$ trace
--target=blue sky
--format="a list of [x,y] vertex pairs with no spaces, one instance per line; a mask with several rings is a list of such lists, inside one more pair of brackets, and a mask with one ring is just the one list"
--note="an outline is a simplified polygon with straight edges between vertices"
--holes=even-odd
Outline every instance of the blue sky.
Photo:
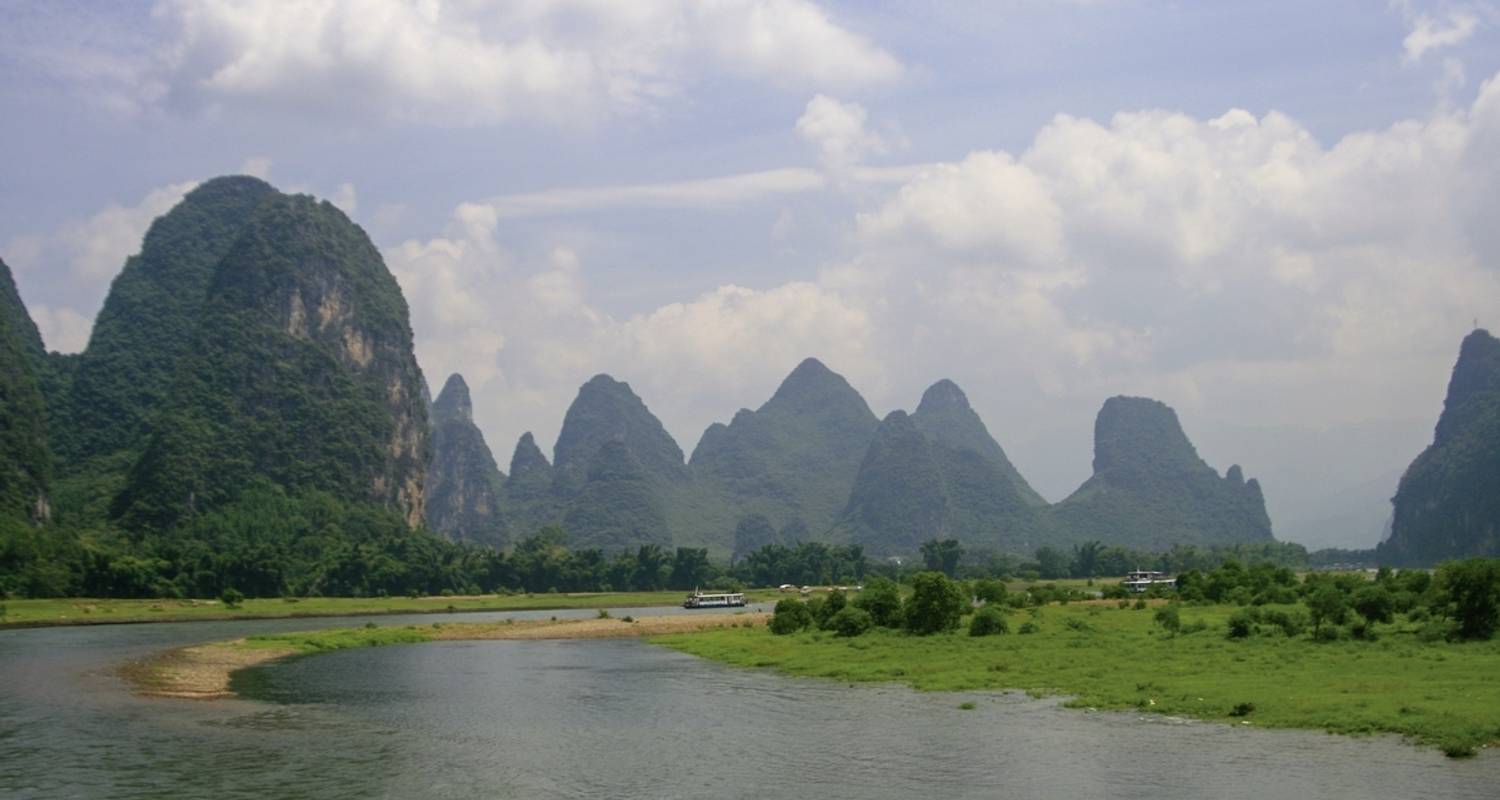
[[1493,2],[1164,3],[1145,0],[837,3],[810,0],[429,2],[201,0],[0,3],[0,111],[8,122],[0,178],[0,247],[52,348],[79,350],[110,281],[150,223],[198,180],[239,171],[334,200],[369,231],[409,296],[421,363],[434,387],[455,369],[470,379],[478,419],[502,465],[522,430],[549,444],[578,385],[601,370],[631,383],[689,452],[705,425],[761,403],[802,356],[817,355],[862,390],[878,414],[913,406],[928,383],[956,379],[1023,472],[1053,500],[1088,476],[1093,413],[1113,393],[1154,395],[1174,406],[1205,459],[1221,470],[1236,462],[1263,481],[1278,535],[1315,545],[1372,545],[1401,470],[1428,440],[1460,337],[1500,307],[1500,237],[1491,229],[1500,192],[1500,13]]

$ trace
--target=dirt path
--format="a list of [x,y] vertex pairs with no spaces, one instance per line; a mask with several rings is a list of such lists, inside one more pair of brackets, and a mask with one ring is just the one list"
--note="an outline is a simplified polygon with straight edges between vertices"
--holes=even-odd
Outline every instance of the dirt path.
[[[206,700],[236,697],[230,686],[233,674],[241,670],[304,653],[296,648],[249,647],[245,638],[178,648],[122,667],[120,671],[138,695],[153,697]],[[747,624],[765,625],[770,613],[735,613],[641,617],[629,622],[613,618],[574,620],[483,623],[452,623],[424,630],[431,641],[598,639],[635,638]]]

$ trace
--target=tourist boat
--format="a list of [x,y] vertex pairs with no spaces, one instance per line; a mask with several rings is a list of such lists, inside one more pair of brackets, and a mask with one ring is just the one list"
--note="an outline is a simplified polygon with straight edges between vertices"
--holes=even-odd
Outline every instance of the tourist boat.
[[684,609],[711,608],[742,607],[746,606],[746,599],[744,593],[723,593],[707,594],[696,591],[684,600],[683,605]]
[[1163,585],[1175,588],[1175,579],[1156,571],[1137,571],[1128,572],[1122,584],[1129,593],[1143,593],[1147,591],[1154,585]]

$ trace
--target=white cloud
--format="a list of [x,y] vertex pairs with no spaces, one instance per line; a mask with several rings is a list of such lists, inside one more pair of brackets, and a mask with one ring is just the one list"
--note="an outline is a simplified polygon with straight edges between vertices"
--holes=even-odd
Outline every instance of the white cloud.
[[1413,27],[1403,41],[1404,59],[1410,63],[1418,62],[1428,52],[1458,45],[1467,40],[1476,32],[1480,23],[1478,15],[1467,9],[1452,9],[1439,19],[1425,13],[1417,15],[1412,23]]
[[800,136],[817,148],[820,161],[825,168],[836,173],[846,171],[869,155],[884,153],[887,148],[886,142],[877,134],[866,130],[867,111],[858,103],[846,103],[819,93],[807,103],[804,113],[797,121],[795,127]]
[[556,190],[533,193],[497,196],[475,206],[481,206],[497,218],[509,218],[567,214],[623,208],[690,209],[738,205],[776,195],[802,193],[823,188],[827,184],[824,176],[812,169],[784,168],[700,180]]
[[904,71],[897,59],[864,37],[841,26],[811,0],[723,0],[706,4],[692,0],[540,0],[524,3],[339,0],[163,0],[157,13],[175,25],[175,39],[161,53],[159,79],[170,101],[189,107],[238,104],[289,108],[302,112],[336,111],[436,124],[488,124],[516,118],[572,123],[635,110],[678,92],[705,71],[797,87],[857,87],[894,80]]
[[84,316],[71,308],[64,307],[56,308],[43,304],[36,304],[28,307],[28,311],[38,328],[46,347],[50,350],[66,353],[81,352],[87,345],[92,326],[92,319]]

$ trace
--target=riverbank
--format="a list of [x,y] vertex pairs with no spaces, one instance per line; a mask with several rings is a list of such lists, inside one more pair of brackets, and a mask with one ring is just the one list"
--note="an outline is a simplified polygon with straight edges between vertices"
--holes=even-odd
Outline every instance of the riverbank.
[[[653,592],[559,593],[496,595],[366,598],[284,598],[248,599],[233,608],[211,599],[29,599],[4,601],[5,614],[0,617],[0,629],[76,625],[121,624],[254,619],[277,619],[380,615],[574,609],[583,608],[627,608],[681,605],[684,591]],[[750,603],[773,602],[780,596],[774,589],[746,592]]]
[[145,696],[205,700],[235,697],[231,683],[236,672],[282,659],[352,648],[444,641],[640,638],[758,625],[762,630],[770,614],[740,612],[623,618],[604,617],[580,620],[556,620],[504,621],[488,623],[436,623],[425,626],[411,625],[384,627],[370,624],[365,627],[263,635],[178,648],[122,667],[120,671],[137,693]]
[[1421,641],[1413,625],[1380,626],[1377,642],[1348,640],[1323,643],[1266,632],[1241,640],[1227,639],[1225,622],[1236,607],[1183,607],[1181,617],[1185,633],[1173,637],[1154,624],[1151,610],[1073,604],[1010,614],[1012,631],[1031,621],[1037,632],[972,638],[962,631],[922,638],[883,629],[849,640],[819,631],[776,637],[767,628],[716,630],[658,637],[654,641],[677,650],[724,663],[847,682],[901,682],[923,691],[1023,690],[1035,696],[1068,695],[1070,707],[1131,710],[1264,727],[1316,729],[1350,735],[1393,733],[1460,757],[1500,739],[1500,641],[1459,643]]

